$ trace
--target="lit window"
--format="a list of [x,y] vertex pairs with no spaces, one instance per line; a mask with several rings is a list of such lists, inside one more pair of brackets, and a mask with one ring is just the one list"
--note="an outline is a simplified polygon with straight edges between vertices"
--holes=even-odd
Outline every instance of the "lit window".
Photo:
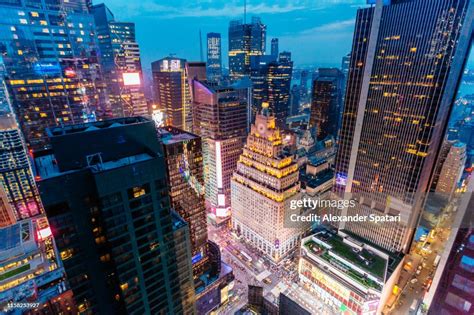
[[22,18],[22,19],[19,20],[21,24],[27,24],[27,20]]

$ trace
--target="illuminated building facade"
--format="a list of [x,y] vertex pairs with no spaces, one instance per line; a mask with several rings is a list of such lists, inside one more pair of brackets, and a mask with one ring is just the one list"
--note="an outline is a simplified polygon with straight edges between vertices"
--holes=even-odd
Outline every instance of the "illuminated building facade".
[[259,56],[265,54],[266,46],[266,25],[264,25],[258,17],[253,17],[251,24],[246,24],[239,20],[231,21],[229,26],[228,33],[229,42],[228,47],[230,77],[234,80],[250,75],[250,60],[251,56]]
[[204,164],[206,168],[205,176],[206,200],[211,204],[211,213],[217,222],[229,218],[231,213],[230,201],[230,183],[232,175],[237,166],[237,162],[242,151],[247,132],[248,116],[248,105],[246,100],[240,96],[239,90],[232,87],[213,85],[198,81],[193,81],[193,106],[194,132],[203,138],[203,148]]
[[115,21],[114,15],[105,4],[92,5],[91,12],[94,16],[97,32],[98,43],[100,50],[100,59],[103,75],[106,80],[108,99],[113,117],[145,116],[149,115],[147,104],[143,90],[143,80],[139,46],[135,38],[135,23]]
[[12,105],[28,145],[34,149],[41,149],[48,146],[45,127],[92,121],[105,114],[104,101],[104,85],[98,63],[98,49],[93,16],[89,14],[86,0],[67,2],[62,1],[54,2],[42,0],[33,2],[11,1],[0,3],[0,14],[5,17],[0,21],[0,53],[3,57],[7,75],[6,81],[12,100]]
[[170,126],[188,131],[192,131],[192,123],[191,100],[190,90],[186,68],[186,60],[172,57],[167,57],[152,63],[152,67],[155,101],[159,110],[165,111],[165,125]]
[[41,216],[33,219],[28,219],[0,228],[0,283],[0,311],[4,314],[18,314],[18,309],[8,309],[8,303],[12,302],[21,303],[34,301],[40,305],[36,308],[25,311],[37,314],[50,314],[54,312],[74,315],[77,311],[71,292],[65,279],[65,273],[55,248],[54,239],[45,217]]
[[358,10],[352,49],[348,82],[345,98],[345,106],[336,163],[336,177],[335,192],[350,194],[357,199],[356,206],[343,211],[343,215],[361,214],[400,215],[402,221],[389,224],[351,223],[341,224],[340,228],[349,230],[391,251],[406,251],[410,248],[411,236],[419,216],[424,194],[428,191],[435,163],[444,135],[450,110],[454,100],[470,45],[473,27],[474,3],[466,0],[446,1],[436,1],[436,6],[426,1],[412,0],[408,1],[391,1],[390,5],[378,0],[375,6]]
[[171,206],[189,225],[191,244],[193,269],[195,274],[201,270],[203,265],[207,262],[207,253],[206,249],[207,237],[207,230],[205,200],[204,196],[205,192],[203,169],[203,159],[201,138],[194,134],[189,133],[179,129],[167,126],[169,127],[158,128],[158,133],[164,148],[164,154],[166,165],[166,170]]
[[221,33],[208,33],[207,36],[207,76],[210,81],[219,82],[221,78],[222,74],[222,56],[221,37]]
[[0,184],[2,185],[8,200],[15,213],[15,217],[20,220],[33,217],[43,212],[42,206],[38,190],[35,183],[29,161],[23,137],[15,120],[12,114],[7,114],[0,117],[0,146],[2,149],[0,152]]
[[312,95],[310,121],[309,122],[310,128],[316,128],[317,139],[322,140],[329,136],[336,137],[338,130],[339,113],[341,112],[342,106],[342,99],[344,83],[344,77],[341,71],[336,68],[320,68],[318,72],[319,76],[314,81],[312,87]]
[[257,115],[238,163],[231,182],[232,225],[237,234],[242,236],[265,255],[277,263],[293,249],[297,246],[301,232],[298,228],[284,228],[284,221],[291,199],[298,197],[300,188],[298,166],[294,160],[294,156],[285,152],[280,131],[276,126],[276,118],[268,111],[268,106],[264,104],[261,114]]
[[301,252],[298,269],[299,277],[302,283],[307,286],[316,297],[339,313],[360,315],[379,314],[385,303],[390,296],[391,289],[401,270],[401,264],[397,263],[399,259],[380,249],[366,244],[341,232],[337,234],[326,230],[322,230],[301,240]]
[[260,112],[263,101],[269,103],[270,108],[276,116],[277,126],[283,130],[286,126],[286,118],[288,117],[290,101],[290,94],[293,65],[290,52],[281,52],[277,59],[272,55],[255,56],[251,58],[251,78],[253,85],[253,98],[252,111],[253,117]]
[[434,174],[432,185],[432,189],[437,193],[443,195],[446,199],[450,200],[453,196],[463,172],[467,159],[466,150],[466,146],[463,142],[444,140],[437,164],[437,168]]
[[3,186],[1,186],[0,189],[0,228],[6,227],[7,226],[12,225],[17,222],[16,217],[14,211],[10,204],[7,196],[4,190]]
[[183,222],[177,222],[171,211],[166,178],[166,166],[154,123],[146,118],[133,117],[48,129],[53,149],[35,153],[35,165],[38,176],[38,185],[47,216],[50,223],[63,264],[80,313],[100,314],[194,314],[193,284],[190,260],[190,244],[182,243],[189,238],[181,228],[187,229]]

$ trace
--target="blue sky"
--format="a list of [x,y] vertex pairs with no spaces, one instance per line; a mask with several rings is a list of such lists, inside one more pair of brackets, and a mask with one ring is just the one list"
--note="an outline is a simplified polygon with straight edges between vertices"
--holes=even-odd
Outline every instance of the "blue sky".
[[[199,30],[202,30],[204,54],[205,52],[205,37],[207,32],[218,32],[222,34],[223,48],[223,63],[227,66],[227,29],[230,20],[243,18],[243,0],[97,0],[93,3],[104,2],[114,13],[116,20],[135,22],[137,37],[141,50],[143,68],[148,69],[151,62],[173,53],[179,57],[191,60],[199,60]],[[259,16],[267,27],[267,46],[269,51],[269,40],[273,37],[278,37],[280,42],[280,50],[291,50],[296,65],[339,66],[343,56],[350,51],[357,8],[365,6],[366,0],[247,0],[247,17]]]

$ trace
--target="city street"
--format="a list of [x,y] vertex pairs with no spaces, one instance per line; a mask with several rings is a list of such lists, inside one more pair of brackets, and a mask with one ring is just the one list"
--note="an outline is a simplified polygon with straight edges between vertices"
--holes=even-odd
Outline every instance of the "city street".
[[[284,293],[291,298],[304,307],[313,314],[334,314],[334,312],[298,284],[297,267],[297,258],[287,258],[283,260],[277,265],[265,259],[256,251],[241,240],[226,227],[218,227],[208,224],[208,237],[220,246],[223,260],[233,268],[235,278],[234,295],[230,302],[220,309],[217,314],[233,314],[247,303],[248,285],[262,286],[264,289],[264,296],[271,301],[275,301],[280,292]],[[262,275],[270,274],[261,281],[257,281],[257,276]],[[267,270],[265,274],[263,272]]]

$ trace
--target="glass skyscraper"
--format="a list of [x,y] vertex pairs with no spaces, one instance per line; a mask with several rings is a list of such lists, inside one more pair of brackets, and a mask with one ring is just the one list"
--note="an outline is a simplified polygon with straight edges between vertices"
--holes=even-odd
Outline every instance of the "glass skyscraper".
[[3,17],[0,22],[0,54],[2,54],[6,70],[6,81],[13,102],[12,106],[16,114],[28,145],[35,150],[48,146],[45,127],[91,121],[104,114],[103,102],[104,88],[97,57],[98,49],[93,16],[89,14],[87,6],[89,2],[85,0],[71,2],[55,1],[0,1],[0,13]]
[[207,36],[207,77],[209,81],[219,81],[222,75],[222,58],[221,37],[221,33],[208,33]]
[[124,117],[140,115],[145,116],[149,115],[147,104],[143,90],[143,79],[139,47],[135,37],[135,24],[130,22],[122,22],[116,21],[112,12],[103,3],[92,7],[91,11],[94,16],[97,31],[98,43],[100,50],[100,60],[102,67],[103,75],[107,85],[108,99],[113,117]]
[[376,5],[358,10],[354,35],[339,148],[336,161],[336,192],[349,194],[357,200],[356,207],[347,209],[342,213],[349,215],[357,214],[364,215],[374,214],[394,216],[400,216],[400,222],[387,224],[353,223],[349,222],[340,226],[390,251],[409,251],[411,237],[419,215],[424,195],[428,190],[436,159],[441,146],[450,113],[472,38],[474,4],[467,0],[439,0],[431,1],[413,0],[409,1],[391,1],[390,5],[378,0]]
[[261,22],[260,18],[253,16],[251,24],[245,24],[240,20],[235,20],[230,22],[228,33],[229,41],[228,49],[230,78],[234,80],[250,74],[250,57],[255,56],[264,55],[266,48],[266,25]]

